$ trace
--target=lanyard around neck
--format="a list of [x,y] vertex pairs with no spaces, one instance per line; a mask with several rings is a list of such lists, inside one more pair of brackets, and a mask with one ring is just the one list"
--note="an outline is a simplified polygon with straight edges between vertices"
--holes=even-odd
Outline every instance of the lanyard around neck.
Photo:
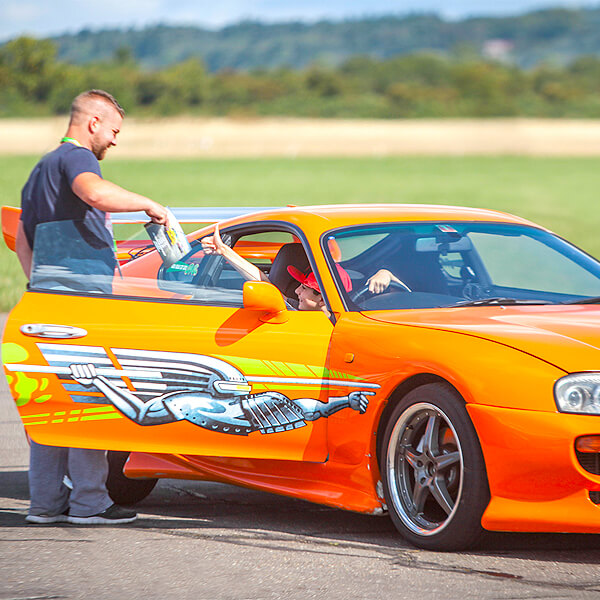
[[61,143],[63,143],[68,142],[80,147],[83,145],[75,139],[70,137],[63,137],[60,142]]

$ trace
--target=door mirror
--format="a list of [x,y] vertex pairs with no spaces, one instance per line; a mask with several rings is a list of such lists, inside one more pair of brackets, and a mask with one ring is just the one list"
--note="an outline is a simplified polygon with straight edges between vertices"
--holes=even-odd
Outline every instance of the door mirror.
[[289,317],[286,305],[283,297],[280,291],[270,283],[261,281],[245,281],[243,288],[243,308],[265,312],[260,318],[261,321],[272,323],[283,323],[287,321]]

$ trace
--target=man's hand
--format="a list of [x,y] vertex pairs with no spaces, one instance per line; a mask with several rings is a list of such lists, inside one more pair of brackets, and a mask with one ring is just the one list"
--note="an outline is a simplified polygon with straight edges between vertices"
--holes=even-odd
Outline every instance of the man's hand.
[[376,394],[373,392],[364,392],[354,391],[356,392],[351,392],[348,396],[349,407],[354,410],[358,411],[360,414],[364,414],[366,412],[369,402],[367,396]]
[[398,284],[407,291],[411,291],[409,287],[403,282],[386,269],[381,269],[367,280],[368,290],[374,294],[379,294],[385,292],[392,281]]
[[381,269],[368,279],[367,284],[370,292],[375,294],[379,294],[385,291],[389,286],[392,279],[392,273],[385,269]]
[[70,367],[71,373],[71,377],[78,383],[85,386],[89,386],[93,385],[93,380],[97,375],[95,365],[91,364],[83,365],[85,364],[71,364]]
[[146,214],[150,217],[151,221],[157,224],[164,225],[168,227],[168,213],[166,208],[156,202],[149,200],[150,206],[145,209]]

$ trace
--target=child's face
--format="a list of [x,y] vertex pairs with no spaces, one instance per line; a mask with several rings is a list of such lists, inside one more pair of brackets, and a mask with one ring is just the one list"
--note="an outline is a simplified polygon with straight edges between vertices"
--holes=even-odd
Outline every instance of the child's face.
[[321,310],[322,302],[322,295],[315,290],[301,283],[295,290],[297,296],[299,301],[299,310]]

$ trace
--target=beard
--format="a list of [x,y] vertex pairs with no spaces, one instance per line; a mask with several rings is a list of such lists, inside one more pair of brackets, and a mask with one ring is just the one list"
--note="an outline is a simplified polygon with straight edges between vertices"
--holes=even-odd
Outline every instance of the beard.
[[99,162],[105,157],[109,147],[110,147],[110,144],[101,144],[98,142],[92,142],[92,146],[91,150],[96,157]]

